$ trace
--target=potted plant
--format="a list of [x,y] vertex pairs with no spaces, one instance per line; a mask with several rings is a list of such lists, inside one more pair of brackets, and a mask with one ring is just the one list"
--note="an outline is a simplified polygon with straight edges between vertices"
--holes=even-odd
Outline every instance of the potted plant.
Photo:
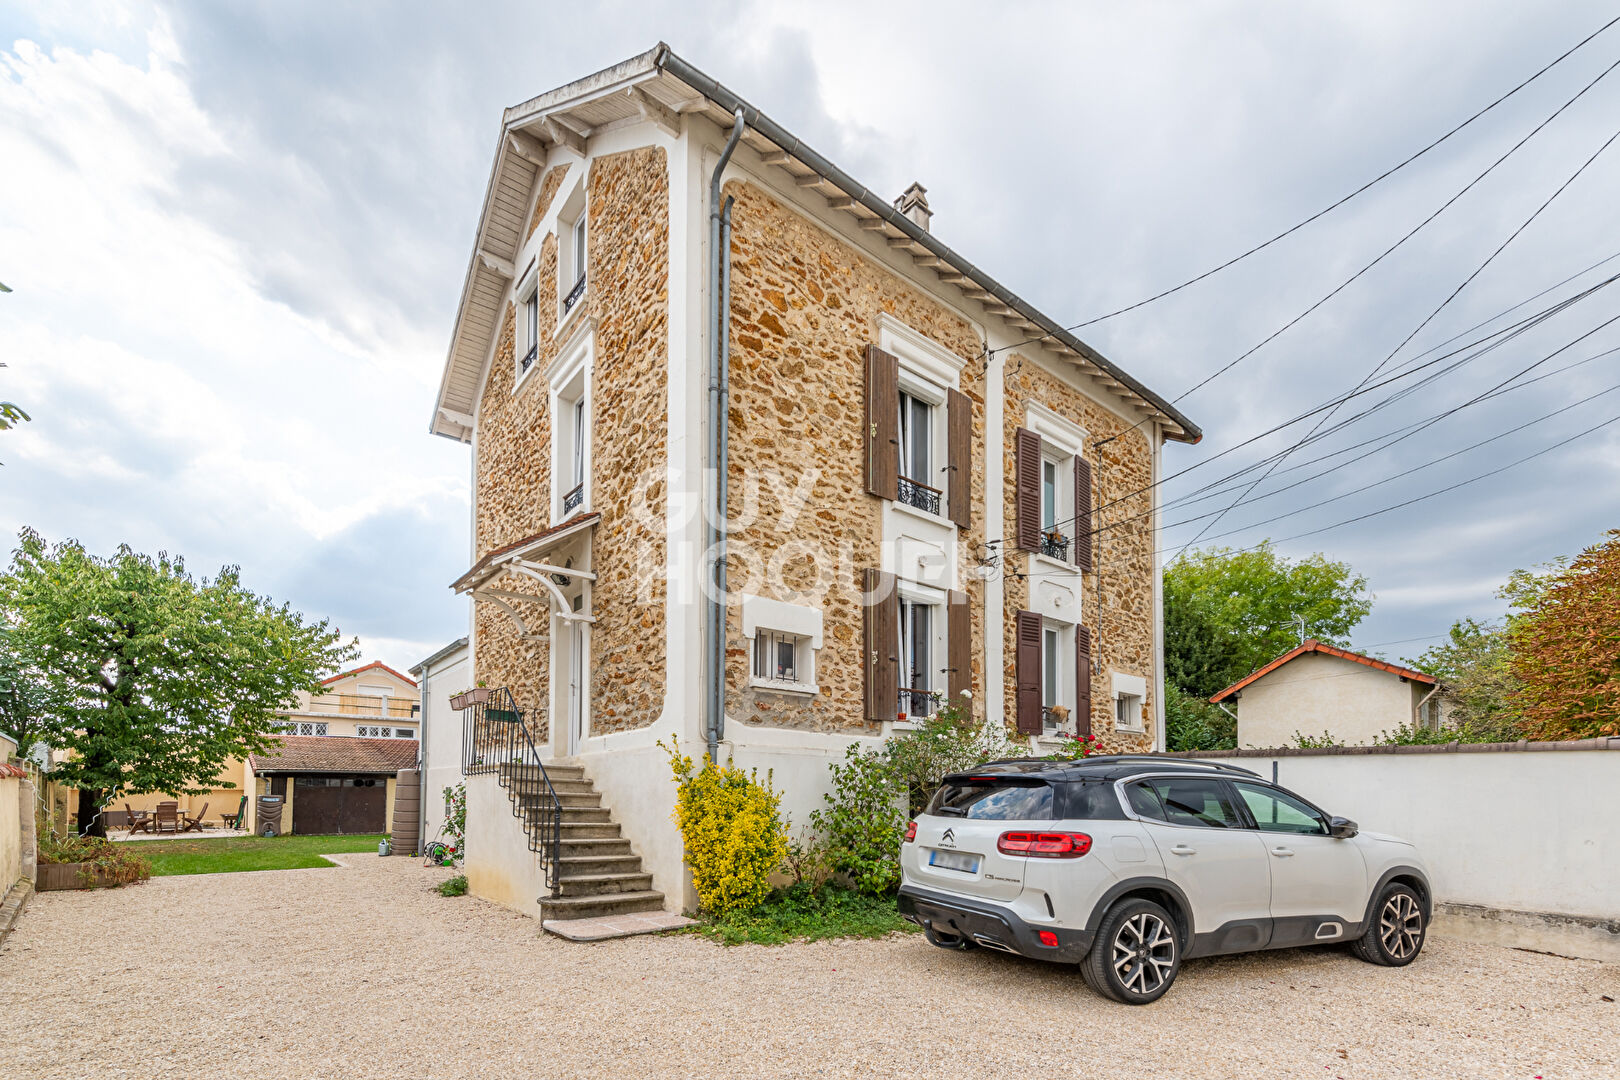
[[485,704],[489,701],[492,691],[481,681],[476,687],[465,689],[450,697],[449,703],[452,710],[461,711],[476,705]]
[[149,861],[125,845],[115,844],[102,838],[73,836],[62,838],[48,836],[39,844],[36,891],[47,891],[112,887],[147,879],[152,872]]

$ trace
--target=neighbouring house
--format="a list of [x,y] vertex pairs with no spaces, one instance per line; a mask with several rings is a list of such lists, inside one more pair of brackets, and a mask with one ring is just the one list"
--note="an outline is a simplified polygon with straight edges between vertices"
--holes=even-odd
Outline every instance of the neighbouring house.
[[[378,661],[324,679],[320,693],[300,692],[297,705],[286,712],[279,730],[310,745],[365,740],[397,740],[399,744],[388,749],[387,760],[410,759],[393,769],[414,767],[417,751],[419,691],[413,680]],[[300,785],[296,776],[305,775],[304,786],[342,786],[346,777],[318,769],[300,775],[273,764],[266,770],[255,768],[253,761],[227,760],[211,789],[191,796],[154,793],[117,799],[107,812],[109,827],[127,826],[127,810],[152,810],[161,801],[178,801],[183,812],[193,815],[206,812],[207,820],[218,823],[220,814],[236,812],[244,794],[282,794],[292,776],[295,790]],[[365,795],[355,796],[355,812],[338,814],[334,820],[339,827],[328,828],[328,815],[305,812],[301,829],[298,815],[283,814],[282,831],[325,832],[386,832],[386,825],[363,829],[349,827],[354,821],[375,821]],[[363,760],[368,765],[347,775],[348,787],[375,787],[378,775],[369,768],[384,759],[373,756]],[[242,823],[252,831],[256,825],[256,806],[250,798]],[[353,750],[336,747],[333,762],[347,761]],[[390,779],[387,805],[391,816],[392,783]],[[273,754],[257,756],[265,762],[276,760]],[[308,760],[308,752],[301,752],[298,760]]]
[[[1092,733],[1107,750],[1146,751],[1163,745],[1161,601],[1155,543],[1162,444],[1197,441],[1200,431],[1172,405],[935,237],[927,193],[915,183],[893,202],[877,196],[754,107],[663,46],[506,110],[430,428],[472,447],[471,567],[452,586],[470,599],[467,685],[489,690],[467,697],[468,877],[473,892],[546,917],[688,905],[666,744],[769,771],[791,821],[804,826],[849,744],[874,745],[967,690],[975,721],[1013,726],[1039,749],[1060,731]],[[536,837],[534,792],[518,792],[540,761],[567,805],[560,843]]]
[[284,798],[280,832],[298,834],[360,834],[388,832],[392,820],[398,771],[416,767],[418,742],[413,738],[285,735],[275,751],[248,756],[250,787],[258,794]]
[[1443,721],[1438,683],[1432,675],[1309,639],[1209,699],[1216,704],[1234,703],[1237,717],[1237,742],[1240,747],[1281,747],[1294,745],[1296,734],[1320,738],[1325,733],[1342,745],[1371,745],[1400,726],[1438,728]]
[[462,761],[462,727],[460,714],[450,708],[450,697],[471,687],[468,639],[463,637],[432,654],[410,669],[418,684],[421,701],[420,724],[421,740],[420,763],[422,781],[420,837],[424,844],[434,839],[441,830],[445,818],[444,789],[463,782]]

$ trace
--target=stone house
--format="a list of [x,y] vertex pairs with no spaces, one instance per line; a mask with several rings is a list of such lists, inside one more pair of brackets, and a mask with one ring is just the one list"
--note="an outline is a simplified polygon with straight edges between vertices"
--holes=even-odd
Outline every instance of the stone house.
[[[747,103],[663,46],[506,110],[430,430],[472,446],[471,567],[452,587],[469,597],[471,683],[510,694],[498,715],[521,714],[529,749],[574,804],[599,810],[588,849],[623,869],[617,906],[582,895],[542,902],[548,917],[687,902],[666,746],[718,754],[770,774],[795,825],[804,825],[848,744],[881,740],[965,690],[977,721],[1009,725],[1033,740],[1088,730],[1109,750],[1149,750],[1162,744],[1160,597],[1154,545],[1162,444],[1197,441],[1200,431],[1167,402],[938,240],[920,184],[893,201],[876,196]],[[507,773],[468,776],[468,875],[472,890],[529,912],[547,886]],[[468,761],[488,763],[479,731],[468,730]],[[593,865],[565,858],[562,878]]]
[[1307,640],[1209,699],[1214,703],[1236,705],[1238,747],[1265,748],[1294,746],[1296,733],[1317,738],[1325,734],[1341,745],[1374,745],[1383,734],[1404,726],[1437,730],[1446,722],[1438,682],[1432,675],[1311,639]]

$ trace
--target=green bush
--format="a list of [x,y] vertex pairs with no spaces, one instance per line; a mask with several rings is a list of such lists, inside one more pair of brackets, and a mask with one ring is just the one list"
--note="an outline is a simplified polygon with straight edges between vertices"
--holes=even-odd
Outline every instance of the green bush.
[[460,874],[447,879],[436,886],[436,890],[441,896],[450,897],[457,897],[465,895],[468,890],[468,880],[465,874]]
[[1165,681],[1165,716],[1167,749],[1173,751],[1205,751],[1236,749],[1236,720],[1218,706],[1199,697],[1187,693],[1171,682]]
[[916,928],[900,916],[892,896],[873,897],[832,884],[816,890],[807,884],[797,884],[771,894],[765,902],[752,910],[734,912],[710,921],[692,931],[725,944],[780,944],[792,941],[847,937],[871,938]]
[[1296,730],[1293,737],[1295,747],[1303,749],[1324,749],[1341,747],[1345,744],[1326,730],[1319,736],[1304,735]]
[[74,836],[60,837],[47,833],[38,846],[38,861],[50,864],[87,864],[79,873],[87,884],[99,876],[110,878],[116,886],[148,879],[152,873],[151,862],[126,844],[116,844],[103,838],[88,836]]
[[823,796],[827,805],[811,813],[812,826],[826,839],[832,869],[845,874],[858,892],[880,895],[897,887],[900,879],[899,855],[902,835],[907,822],[907,786],[900,778],[886,749],[863,751],[857,743],[847,747],[844,763],[831,763],[834,790]]

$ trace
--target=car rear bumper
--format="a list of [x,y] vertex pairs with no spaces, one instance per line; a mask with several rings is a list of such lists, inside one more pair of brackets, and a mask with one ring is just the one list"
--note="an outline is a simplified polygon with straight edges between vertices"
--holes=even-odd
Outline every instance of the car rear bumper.
[[[910,885],[901,885],[897,904],[901,914],[920,925],[932,927],[940,932],[965,937],[983,946],[1038,959],[1070,963],[1079,963],[1089,951],[1093,935],[1084,930],[1031,925],[1007,907],[991,902],[952,895]],[[1043,930],[1056,934],[1057,946],[1043,945],[1037,935]]]

